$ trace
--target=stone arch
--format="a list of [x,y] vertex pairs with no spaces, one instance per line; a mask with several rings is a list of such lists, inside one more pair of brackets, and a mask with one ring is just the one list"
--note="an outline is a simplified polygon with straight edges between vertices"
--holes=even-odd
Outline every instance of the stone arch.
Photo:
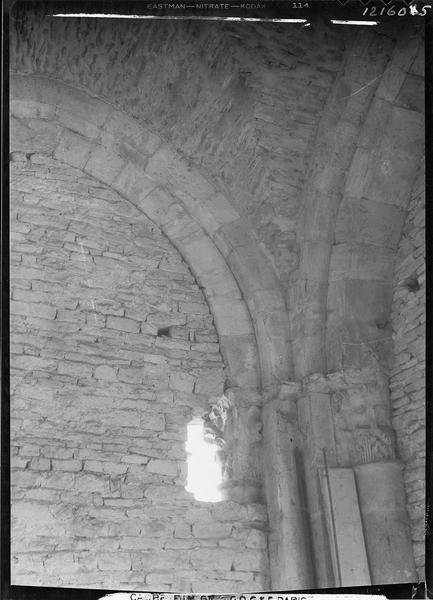
[[[336,80],[318,128],[316,147],[308,169],[303,194],[303,211],[298,230],[301,257],[298,280],[291,294],[294,366],[296,377],[301,378],[315,373],[332,372],[342,368],[360,368],[374,356],[373,362],[386,363],[386,355],[391,353],[388,342],[390,335],[389,321],[394,257],[402,226],[407,203],[422,153],[424,124],[422,110],[405,102],[404,90],[416,77],[416,59],[422,49],[420,39],[404,35],[396,42],[371,32],[356,39],[357,53],[352,54],[349,45],[341,73]],[[381,58],[375,62],[375,71],[359,74],[359,65],[371,61],[372,54]]]
[[[23,141],[27,153],[29,137],[33,139],[35,152],[41,150],[70,165],[81,169],[115,190],[141,210],[160,227],[186,260],[203,290],[213,313],[223,355],[228,367],[229,385],[248,389],[267,388],[290,376],[289,339],[285,303],[274,271],[247,227],[226,196],[219,192],[196,169],[189,167],[173,149],[150,131],[108,103],[57,80],[40,76],[13,74],[10,82],[13,150],[19,150]],[[20,119],[27,119],[30,130]]]
[[[319,586],[331,586],[327,562],[317,558],[330,556],[319,516],[322,510],[313,465],[326,465],[322,450],[326,451],[328,468],[355,468],[358,498],[366,498],[369,478],[382,466],[381,485],[393,479],[396,492],[393,506],[389,505],[395,531],[400,527],[405,549],[401,556],[389,559],[402,581],[414,577],[415,569],[408,530],[405,495],[391,417],[388,374],[393,353],[390,314],[395,254],[423,146],[423,113],[416,105],[407,102],[407,88],[417,84],[422,43],[416,36],[402,35],[395,40],[370,31],[360,33],[347,47],[343,63],[318,125],[314,151],[307,166],[298,229],[300,264],[289,295],[295,378],[301,381],[302,399],[297,405],[301,431],[307,431],[303,462],[312,531],[315,574]],[[383,563],[388,549],[377,544],[379,518],[370,525],[374,511],[360,500],[369,565]],[[393,580],[394,574],[375,568],[371,571],[372,582]],[[361,67],[369,63],[368,73]],[[363,479],[363,470],[370,474]]]

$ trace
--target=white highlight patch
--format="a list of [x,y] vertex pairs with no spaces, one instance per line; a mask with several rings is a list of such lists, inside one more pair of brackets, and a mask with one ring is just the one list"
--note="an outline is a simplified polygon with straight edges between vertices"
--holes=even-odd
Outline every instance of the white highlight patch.
[[50,16],[57,17],[92,18],[132,19],[177,20],[212,20],[237,21],[258,22],[297,23],[306,23],[307,19],[288,19],[290,18],[273,19],[246,17],[236,17],[232,16],[228,17],[210,16],[192,16],[156,15],[135,15],[115,14],[93,13],[57,13]]
[[217,460],[218,445],[205,441],[204,436],[203,420],[200,418],[194,418],[187,427],[187,438],[186,447],[188,472],[186,490],[194,495],[196,500],[208,502],[218,502],[222,500],[220,488],[222,481],[222,470],[220,465]]
[[379,24],[378,23],[378,21],[370,21],[340,20],[332,20],[330,21],[334,24],[353,25],[365,25],[370,26]]

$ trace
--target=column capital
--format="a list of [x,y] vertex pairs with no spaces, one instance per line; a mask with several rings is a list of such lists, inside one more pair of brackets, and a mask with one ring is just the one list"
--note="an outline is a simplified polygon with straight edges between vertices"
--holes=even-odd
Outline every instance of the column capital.
[[390,428],[383,428],[373,427],[367,430],[358,429],[354,433],[354,437],[353,446],[351,450],[351,462],[353,466],[358,466],[373,463],[395,461],[396,457],[395,444],[395,432]]
[[221,456],[223,460],[223,497],[242,503],[262,502],[262,462],[261,458],[262,432],[261,406],[258,401],[261,396],[239,388],[228,388],[225,393],[211,404],[209,412],[205,417],[205,425],[209,434],[214,436],[215,440],[222,448]]
[[[349,466],[383,460],[392,460],[396,458],[396,445],[394,431],[392,427],[388,380],[385,374],[379,369],[368,367],[365,368],[341,370],[325,374],[319,373],[310,375],[302,380],[302,402],[298,404],[302,429],[306,429],[305,421],[313,421],[311,433],[313,445],[317,445],[318,441],[322,440],[323,424],[329,424],[329,440],[334,449],[335,463],[340,466]],[[327,451],[332,453],[326,444]]]
[[351,387],[356,387],[372,385],[376,387],[388,387],[388,377],[384,371],[377,366],[356,369],[354,368],[338,370],[327,373],[314,373],[304,377],[301,381],[302,390],[305,392],[319,392],[328,393]]

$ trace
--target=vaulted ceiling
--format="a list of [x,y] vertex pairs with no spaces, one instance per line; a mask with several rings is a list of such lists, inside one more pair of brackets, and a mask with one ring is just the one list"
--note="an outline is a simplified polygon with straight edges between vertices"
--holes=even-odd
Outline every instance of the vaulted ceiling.
[[[381,231],[373,241],[361,234],[359,240],[349,232],[354,205],[365,200],[383,202],[388,215],[395,189],[404,190],[399,179],[405,163],[404,185],[411,189],[422,152],[424,66],[422,36],[415,24],[358,31],[334,28],[321,22],[308,28],[292,24],[203,22],[57,18],[27,11],[11,27],[11,68],[13,72],[43,76],[64,82],[112,105],[167,142],[185,164],[193,167],[230,201],[274,270],[289,309],[295,354],[302,356],[299,373],[324,369],[326,316],[332,313],[339,340],[342,320],[354,318],[353,310],[341,315],[341,293],[350,307],[356,298],[379,296],[361,318],[368,324],[356,325],[349,336],[377,337],[376,322],[387,322],[383,314],[389,310],[389,286],[392,279],[392,261],[385,257],[385,292],[364,288],[341,292],[327,286],[339,250],[335,244],[355,241],[359,247],[344,249],[348,257],[355,252],[357,268],[343,267],[343,278],[352,281],[374,278],[375,251],[366,259],[364,243],[388,249]],[[358,207],[362,214],[372,212],[365,225],[368,230],[376,219],[376,209]],[[373,173],[383,154],[386,164],[380,175]],[[400,215],[388,217],[401,230]],[[368,261],[369,275],[362,274],[362,261]],[[380,154],[368,165],[368,152]],[[351,168],[357,177],[350,179],[346,190],[347,176]],[[305,356],[307,343],[313,356]],[[360,176],[363,168],[367,189]],[[334,346],[333,332],[327,343]]]

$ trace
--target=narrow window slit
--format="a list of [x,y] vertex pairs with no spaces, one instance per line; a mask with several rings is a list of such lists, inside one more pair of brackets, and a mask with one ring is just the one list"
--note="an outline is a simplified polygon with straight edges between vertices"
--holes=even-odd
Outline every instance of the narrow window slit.
[[188,469],[186,490],[194,495],[196,500],[207,502],[218,502],[222,500],[221,486],[222,482],[222,467],[219,460],[218,455],[220,448],[215,442],[205,438],[204,423],[203,418],[197,417],[190,422],[187,427],[187,439],[186,443],[187,461],[187,467]]

